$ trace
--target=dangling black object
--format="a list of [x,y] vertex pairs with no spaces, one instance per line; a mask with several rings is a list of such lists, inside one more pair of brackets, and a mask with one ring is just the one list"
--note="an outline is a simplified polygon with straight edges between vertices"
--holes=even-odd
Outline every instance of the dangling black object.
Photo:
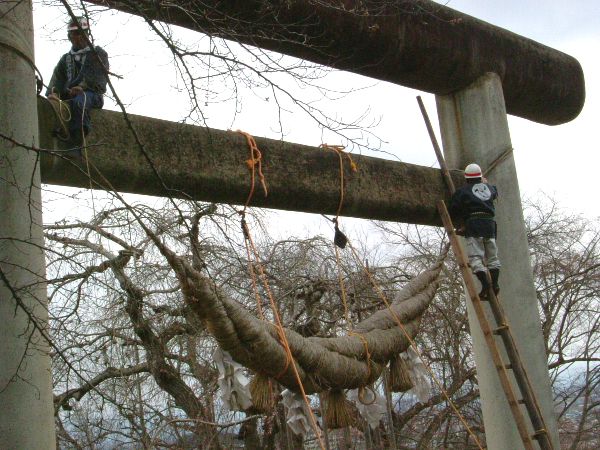
[[36,75],[36,89],[37,95],[40,95],[43,89],[43,80]]
[[244,238],[247,240],[251,239],[250,238],[246,221],[244,215],[241,220],[241,226]]
[[348,241],[348,240],[344,233],[340,231],[337,222],[335,222],[335,226],[334,243],[338,248],[344,249]]

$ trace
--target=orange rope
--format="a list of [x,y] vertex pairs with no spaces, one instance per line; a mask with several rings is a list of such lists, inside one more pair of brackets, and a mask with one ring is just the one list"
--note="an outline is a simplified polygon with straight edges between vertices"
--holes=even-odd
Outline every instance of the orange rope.
[[339,252],[339,248],[334,245],[335,248],[336,262],[338,270],[338,280],[340,288],[341,297],[344,309],[344,317],[348,326],[349,326],[350,322],[347,303],[345,284],[343,281],[341,265]]
[[255,175],[257,168],[260,181],[265,197],[268,195],[268,192],[264,175],[262,171],[262,154],[257,145],[253,136],[246,132],[237,129],[237,132],[245,136],[250,152],[250,158],[245,161],[251,173],[251,187],[245,204],[244,205],[244,211],[246,210],[253,196],[255,187]]
[[257,263],[260,277],[268,297],[276,322],[275,324],[278,336],[286,354],[286,366],[279,376],[283,375],[290,365],[291,365],[296,381],[301,392],[309,413],[311,424],[322,450],[326,450],[316,421],[306,393],[288,342],[278,309],[269,285],[262,265],[258,261],[259,257],[258,252],[250,235],[246,236],[249,241]]
[[262,154],[257,145],[253,136],[246,132],[237,129],[237,132],[245,136],[250,152],[250,159],[246,160],[246,164],[250,171],[250,189],[242,211],[240,214],[242,216],[241,223],[242,229],[245,239],[244,241],[247,254],[249,272],[251,276],[253,292],[256,300],[259,316],[263,321],[265,319],[256,281],[256,277],[248,245],[249,231],[245,218],[245,212],[254,194],[255,186],[255,180],[256,168],[258,167],[259,176],[265,197],[267,194],[267,190],[265,178],[262,172]]
[[[256,281],[256,277],[250,253],[250,249],[247,243],[248,239],[244,239],[247,256],[249,272],[251,276],[252,284],[252,289],[256,300],[258,313],[258,314],[262,321],[266,320],[263,311],[260,296],[258,291],[258,287]],[[242,225],[245,229],[244,234],[246,236],[248,232],[247,225],[245,220]]]
[[320,147],[326,150],[331,150],[337,153],[339,159],[340,185],[340,199],[337,210],[336,215],[336,221],[340,214],[344,200],[344,192],[345,188],[344,181],[344,173],[343,156],[347,157],[350,163],[351,170],[355,173],[358,169],[358,166],[353,160],[351,156],[348,152],[344,151],[345,147],[341,145],[335,145],[321,144]]
[[262,172],[262,155],[256,144],[255,140],[250,134],[238,130],[239,133],[245,136],[249,147],[251,156],[246,162],[251,174],[251,187],[245,204],[243,210],[239,213],[242,217],[242,226],[248,258],[254,293],[257,300],[259,311],[264,321],[264,314],[263,314],[255,278],[256,276],[252,264],[250,252],[252,253],[258,269],[259,275],[266,293],[268,297],[275,320],[275,326],[280,344],[284,349],[286,356],[285,366],[276,378],[280,378],[285,373],[286,373],[291,365],[296,381],[301,392],[309,414],[311,425],[322,450],[326,449],[300,376],[284,330],[279,311],[268,283],[264,269],[260,261],[259,255],[245,220],[245,212],[254,194],[255,176],[257,168],[259,177],[265,196],[268,194],[265,178]]

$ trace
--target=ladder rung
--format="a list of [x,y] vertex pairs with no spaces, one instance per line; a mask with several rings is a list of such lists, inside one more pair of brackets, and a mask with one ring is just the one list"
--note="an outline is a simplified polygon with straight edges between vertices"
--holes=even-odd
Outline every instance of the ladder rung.
[[493,330],[493,334],[499,335],[501,333],[508,330],[509,329],[508,325],[504,324]]
[[520,404],[524,404],[526,403],[524,399],[519,399],[521,400],[518,400],[519,405]]
[[531,436],[535,439],[539,439],[542,435],[547,435],[548,433],[546,429],[542,429],[535,431],[533,435]]
[[513,367],[512,364],[507,364],[503,367],[507,370],[512,370]]

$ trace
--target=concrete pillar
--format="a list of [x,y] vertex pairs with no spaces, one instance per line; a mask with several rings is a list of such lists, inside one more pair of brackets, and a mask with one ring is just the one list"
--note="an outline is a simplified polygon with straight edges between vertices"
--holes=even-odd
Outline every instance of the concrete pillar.
[[[553,405],[545,348],[542,335],[530,261],[517,176],[513,157],[511,152],[488,176],[490,183],[498,186],[499,200],[497,204],[498,244],[500,258],[503,265],[500,278],[501,300],[522,359],[533,386],[555,448],[559,448],[557,426]],[[478,162],[484,171],[501,155],[511,147],[511,143],[501,81],[497,75],[490,73],[482,77],[470,86],[454,94],[436,97],[444,151],[449,168],[462,169],[470,162]],[[472,335],[488,449],[498,449],[515,450],[523,446],[476,317],[468,301],[468,314]],[[503,349],[500,338],[496,337],[499,347]],[[490,312],[489,319],[494,323]]]
[[[25,450],[54,449],[55,444],[50,363],[47,344],[32,324],[29,315],[43,328],[47,323],[47,306],[43,244],[39,164],[35,164],[37,155],[0,138],[0,401],[0,448]],[[0,92],[2,96],[0,103],[0,129],[2,133],[29,145],[36,145],[38,140],[37,110],[34,71],[27,59],[33,61],[33,30],[31,0],[0,1]]]

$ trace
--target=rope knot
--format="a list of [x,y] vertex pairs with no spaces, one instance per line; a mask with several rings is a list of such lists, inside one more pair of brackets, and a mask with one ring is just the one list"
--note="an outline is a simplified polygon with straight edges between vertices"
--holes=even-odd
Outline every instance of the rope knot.
[[246,209],[250,202],[254,192],[255,178],[256,171],[258,171],[259,178],[265,197],[268,195],[268,192],[264,175],[262,171],[262,154],[257,145],[253,136],[246,132],[239,130],[236,131],[244,136],[245,136],[250,152],[250,158],[246,160],[246,164],[251,173],[251,189],[244,207],[244,211]]

